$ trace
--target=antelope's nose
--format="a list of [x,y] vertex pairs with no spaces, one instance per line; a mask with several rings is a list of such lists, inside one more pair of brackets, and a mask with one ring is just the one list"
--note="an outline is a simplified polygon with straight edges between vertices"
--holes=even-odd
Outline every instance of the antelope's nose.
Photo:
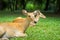
[[35,20],[34,23],[37,23]]

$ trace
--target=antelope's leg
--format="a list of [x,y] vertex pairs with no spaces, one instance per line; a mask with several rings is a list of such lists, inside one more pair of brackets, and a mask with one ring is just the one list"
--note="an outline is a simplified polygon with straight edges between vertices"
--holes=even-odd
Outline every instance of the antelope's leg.
[[28,36],[27,35],[26,33],[23,33],[19,36],[24,37]]
[[0,40],[10,40],[7,38],[0,38]]
[[18,33],[14,36],[17,37],[24,37],[28,35],[25,33]]

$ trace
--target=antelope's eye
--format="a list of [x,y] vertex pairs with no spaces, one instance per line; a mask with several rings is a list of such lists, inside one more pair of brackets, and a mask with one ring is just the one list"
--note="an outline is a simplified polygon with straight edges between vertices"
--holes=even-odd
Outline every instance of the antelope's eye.
[[30,17],[30,16],[29,15],[29,17]]
[[37,16],[36,14],[35,17]]

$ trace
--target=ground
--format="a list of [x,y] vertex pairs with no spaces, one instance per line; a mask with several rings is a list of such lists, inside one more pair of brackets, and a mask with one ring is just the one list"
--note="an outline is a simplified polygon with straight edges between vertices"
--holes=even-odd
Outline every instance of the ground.
[[[54,15],[50,16],[46,15],[46,19],[40,18],[40,19],[36,25],[37,26],[31,27],[30,27],[26,30],[26,34],[27,32],[28,36],[23,38],[18,37],[20,38],[12,38],[9,40],[60,40],[60,17],[56,16],[52,16]],[[20,16],[25,17],[23,15],[18,12],[0,12],[0,22],[10,22],[17,17]]]

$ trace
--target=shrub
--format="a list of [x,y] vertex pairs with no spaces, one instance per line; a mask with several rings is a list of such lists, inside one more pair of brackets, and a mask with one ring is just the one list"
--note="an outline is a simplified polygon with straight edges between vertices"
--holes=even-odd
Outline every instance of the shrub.
[[35,5],[31,2],[28,2],[26,5],[26,9],[29,10],[35,10],[36,9]]

